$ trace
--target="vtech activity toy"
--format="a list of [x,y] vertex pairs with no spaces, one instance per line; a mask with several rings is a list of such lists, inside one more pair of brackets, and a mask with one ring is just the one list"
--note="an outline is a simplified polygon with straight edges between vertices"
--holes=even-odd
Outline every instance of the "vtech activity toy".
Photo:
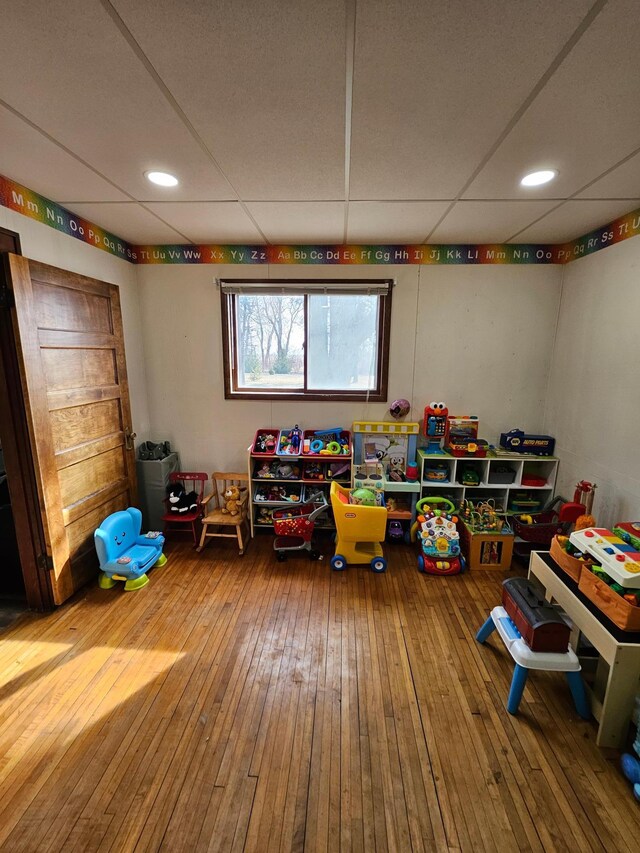
[[[460,549],[460,538],[456,525],[458,521],[453,503],[445,498],[433,496],[424,498],[417,503],[416,508],[419,514],[413,532],[417,529],[417,535],[421,545],[422,552],[418,557],[418,568],[420,572],[439,575],[451,575],[461,573],[465,568],[465,562]],[[437,509],[441,505],[445,509]]]

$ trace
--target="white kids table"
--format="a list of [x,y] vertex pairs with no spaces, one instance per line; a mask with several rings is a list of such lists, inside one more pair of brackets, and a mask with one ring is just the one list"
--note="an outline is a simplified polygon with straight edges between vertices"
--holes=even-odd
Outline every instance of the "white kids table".
[[624,747],[640,677],[640,632],[624,632],[616,626],[578,589],[578,584],[559,568],[547,552],[533,552],[530,559],[529,576],[536,578],[545,589],[547,600],[557,602],[573,622],[572,646],[576,646],[581,632],[601,655],[592,689],[587,684],[592,714],[600,722],[596,740],[597,746],[619,748]]

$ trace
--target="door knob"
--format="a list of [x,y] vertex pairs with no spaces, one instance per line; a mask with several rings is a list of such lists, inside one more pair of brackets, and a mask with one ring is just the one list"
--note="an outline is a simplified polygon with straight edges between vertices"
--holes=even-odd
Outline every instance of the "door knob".
[[128,426],[124,431],[125,442],[125,446],[127,450],[134,450],[134,441],[137,436],[137,433],[131,431],[131,430]]

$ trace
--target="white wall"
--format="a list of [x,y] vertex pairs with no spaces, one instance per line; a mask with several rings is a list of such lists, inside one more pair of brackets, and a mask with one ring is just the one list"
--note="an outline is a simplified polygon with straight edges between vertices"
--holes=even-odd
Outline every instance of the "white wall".
[[142,324],[138,296],[136,266],[5,208],[0,207],[0,226],[18,233],[20,237],[22,252],[26,257],[71,271],[119,285],[122,312],[133,427],[140,440],[147,439],[149,431],[149,418],[142,338]]
[[548,390],[545,428],[557,438],[557,453],[560,459],[558,491],[566,496],[572,496],[575,483],[582,479],[598,483],[594,508],[598,523],[608,525],[620,520],[640,519],[640,391],[638,378],[640,365],[640,239],[630,239],[564,266],[561,307]]
[[120,285],[133,423],[139,438],[169,438],[181,452],[183,466],[206,470],[244,468],[246,448],[258,426],[315,426],[350,425],[355,418],[387,419],[387,404],[250,401],[225,401],[223,391],[219,295],[214,285],[215,277],[395,277],[393,298],[389,386],[389,400],[405,396],[413,403],[411,418],[419,419],[428,400],[445,399],[452,413],[479,415],[482,436],[494,442],[501,430],[518,426],[531,431],[544,430],[555,436],[561,463],[558,490],[570,497],[579,478],[598,482],[595,510],[600,524],[640,517],[640,444],[636,437],[640,414],[637,373],[640,362],[640,336],[636,330],[640,311],[640,240],[631,239],[564,266],[452,266],[344,267],[134,266],[0,206],[0,225],[19,233],[25,256]]
[[518,426],[533,430],[542,428],[544,401],[560,293],[561,268],[553,266],[426,267],[405,266],[314,267],[164,266],[138,266],[151,425],[153,440],[169,438],[181,454],[182,467],[204,470],[246,468],[245,452],[257,428],[272,426],[349,426],[354,419],[388,419],[387,404],[255,401],[224,400],[219,293],[214,284],[216,277],[367,278],[395,277],[390,348],[389,400],[406,396],[413,404],[411,418],[420,419],[424,405],[432,399],[445,399],[454,413],[479,415],[482,436],[494,442],[501,430]]

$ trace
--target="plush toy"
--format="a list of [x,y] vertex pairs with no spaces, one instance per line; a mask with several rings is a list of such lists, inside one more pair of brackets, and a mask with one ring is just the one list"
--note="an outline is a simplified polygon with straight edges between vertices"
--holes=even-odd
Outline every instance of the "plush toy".
[[238,487],[234,485],[230,485],[225,490],[223,494],[223,498],[225,502],[225,505],[222,509],[222,513],[226,514],[230,514],[233,516],[239,514],[240,504],[240,491]]
[[299,476],[299,469],[297,466],[293,466],[287,463],[282,463],[278,465],[276,472],[278,479],[297,479]]
[[179,514],[183,514],[197,509],[197,493],[193,491],[186,493],[184,486],[180,481],[167,485],[167,493],[170,511]]

